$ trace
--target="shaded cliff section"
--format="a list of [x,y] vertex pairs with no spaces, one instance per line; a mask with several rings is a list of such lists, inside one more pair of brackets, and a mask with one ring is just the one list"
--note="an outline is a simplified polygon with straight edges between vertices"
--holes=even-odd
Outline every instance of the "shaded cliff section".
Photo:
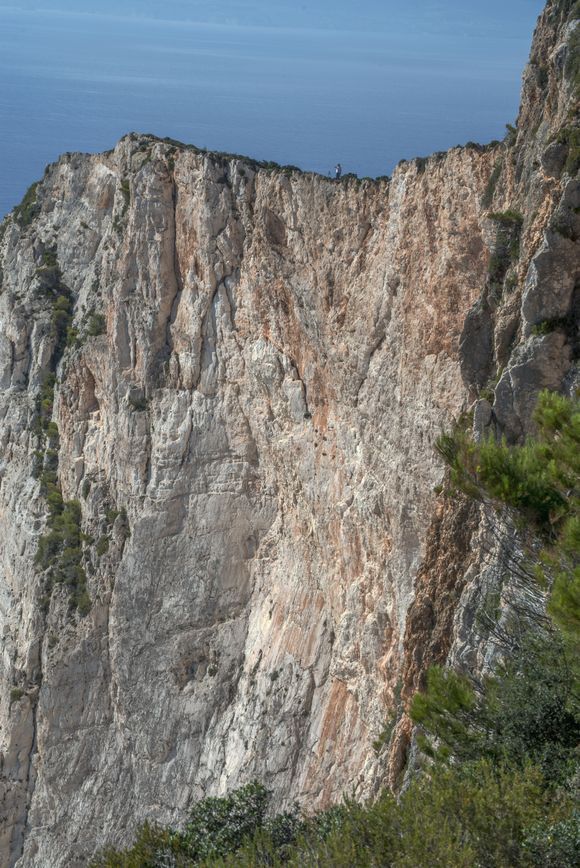
[[[475,626],[478,592],[498,572],[495,554],[483,564],[475,543],[485,540],[485,525],[473,506],[450,504],[436,492],[444,473],[432,447],[439,432],[471,409],[476,430],[523,436],[538,388],[573,388],[576,368],[577,186],[577,30],[571,4],[549,3],[536,29],[517,128],[507,142],[486,148],[471,146],[399,166],[389,181],[335,181],[143,136],[127,136],[107,155],[64,155],[0,229],[0,569],[2,812],[0,861],[21,866],[80,866],[99,845],[126,842],[143,819],[181,823],[190,800],[258,778],[275,791],[278,807],[298,798],[307,806],[324,806],[349,790],[363,797],[401,779],[411,742],[404,706],[429,664],[450,657],[478,667],[488,652]],[[386,717],[399,715],[394,734],[380,742]]]
[[[548,3],[536,26],[529,64],[523,75],[522,101],[516,128],[508,128],[507,147],[499,154],[482,200],[488,211],[487,241],[491,255],[482,294],[468,313],[460,339],[460,361],[463,380],[472,401],[469,414],[458,423],[472,426],[475,438],[506,437],[509,442],[520,442],[535,429],[532,418],[538,391],[548,389],[574,394],[580,385],[578,362],[580,355],[580,184],[577,177],[580,167],[580,5],[572,2]],[[406,627],[403,695],[406,703],[422,687],[429,664],[449,661],[460,668],[486,670],[495,653],[493,640],[482,626],[479,614],[489,598],[508,600],[510,559],[518,544],[512,529],[502,528],[495,517],[473,503],[450,501],[441,493],[428,535],[425,559],[417,577],[415,598],[409,610]],[[391,744],[390,781],[400,781],[412,744],[412,728],[406,714],[400,714]]]

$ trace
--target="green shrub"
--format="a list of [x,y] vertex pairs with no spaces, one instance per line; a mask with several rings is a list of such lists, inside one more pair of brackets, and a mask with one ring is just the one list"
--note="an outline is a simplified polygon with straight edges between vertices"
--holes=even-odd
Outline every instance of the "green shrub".
[[537,548],[529,552],[533,574],[549,591],[548,607],[556,628],[561,633],[569,654],[570,667],[580,654],[580,398],[568,399],[555,393],[541,392],[535,415],[537,435],[518,447],[489,440],[476,444],[462,431],[442,436],[438,442],[438,449],[449,466],[453,484],[473,497],[510,508],[515,522],[529,534],[533,532],[544,549],[540,557]]
[[571,797],[560,798],[556,806],[546,793],[541,772],[530,766],[518,771],[497,766],[486,760],[459,767],[439,768],[414,780],[398,802],[387,790],[373,803],[363,804],[350,800],[313,816],[302,816],[297,807],[272,817],[266,815],[268,792],[258,784],[251,784],[224,798],[207,798],[193,806],[189,822],[183,831],[146,825],[141,828],[133,846],[124,851],[107,850],[92,863],[95,868],[136,868],[140,866],[237,866],[326,866],[330,868],[370,866],[417,868],[421,866],[493,866],[524,865],[531,845],[530,829],[537,829],[540,822],[568,821],[573,807]]
[[51,301],[51,324],[54,341],[54,349],[48,366],[52,372],[56,370],[66,347],[73,344],[76,337],[72,328],[72,324],[74,308],[74,297],[68,287],[64,284],[61,270],[58,264],[55,246],[44,250],[42,256],[43,265],[36,270],[39,291]]
[[182,865],[192,865],[219,859],[239,849],[246,840],[251,838],[264,827],[269,792],[255,781],[223,798],[211,797],[195,803],[191,810],[189,819],[182,833],[172,829],[163,829],[147,824],[142,827],[132,848],[124,852],[106,851],[92,864],[101,868],[126,868],[160,864],[163,858],[179,857]]
[[492,289],[499,295],[503,289],[504,281],[511,264],[518,259],[520,251],[520,240],[523,222],[523,215],[512,209],[502,212],[492,212],[488,214],[488,218],[495,222],[497,226],[494,248],[488,266],[489,282]]
[[105,517],[108,525],[112,525],[120,514],[120,511],[112,507],[108,507],[105,511]]
[[532,334],[536,336],[545,336],[559,329],[567,329],[569,324],[567,316],[562,318],[554,318],[545,320],[532,326]]
[[50,423],[53,411],[54,393],[56,382],[56,376],[52,373],[47,373],[44,377],[43,381],[37,401],[37,411],[39,418],[41,430],[45,431]]
[[82,339],[78,329],[70,324],[67,329],[66,340],[66,347],[74,348],[82,345]]
[[109,547],[109,537],[106,535],[102,535],[99,539],[96,545],[96,553],[98,557],[102,556],[108,551]]
[[521,213],[512,209],[509,209],[503,212],[493,212],[488,215],[490,219],[501,224],[511,226],[521,226],[523,222],[523,217]]
[[39,212],[40,207],[37,201],[37,193],[39,182],[34,182],[27,190],[20,204],[15,208],[13,212],[15,220],[20,227],[24,228],[30,225]]
[[42,259],[43,267],[52,269],[58,267],[57,254],[57,250],[55,246],[44,249],[42,255]]
[[439,438],[437,448],[450,467],[452,480],[457,487],[467,489],[469,494],[481,498],[487,496],[498,502],[506,504],[521,513],[525,522],[531,521],[538,531],[549,537],[565,526],[564,517],[578,514],[578,497],[574,492],[574,480],[579,470],[578,458],[573,455],[580,440],[580,402],[576,399],[570,401],[553,393],[543,392],[540,396],[536,413],[538,436],[529,439],[523,446],[513,447],[490,440],[477,444],[460,431]]
[[67,290],[66,294],[61,294],[54,300],[51,320],[56,340],[56,344],[54,352],[54,363],[55,367],[62,356],[69,340],[69,330],[72,322],[74,303],[70,294]]
[[580,815],[579,811],[575,811],[570,818],[554,823],[541,823],[531,829],[524,841],[524,852],[529,856],[529,864],[538,868],[577,868],[580,851]]
[[125,213],[130,203],[131,197],[130,184],[129,179],[125,178],[121,180],[120,185],[124,200],[125,204],[123,213]]
[[179,864],[186,866],[187,862],[183,860],[179,863],[170,861],[179,845],[174,830],[170,829],[165,830],[155,825],[145,823],[139,831],[134,845],[126,851],[118,851],[111,849],[106,849],[91,862],[92,868],[156,868],[164,863],[168,865]]
[[538,86],[541,90],[544,90],[548,84],[549,78],[548,68],[543,65],[537,65],[534,69]]
[[71,597],[71,607],[77,609],[81,617],[85,617],[91,609],[92,605],[90,597],[85,587],[80,586],[75,588]]
[[25,691],[20,688],[16,687],[11,689],[10,694],[10,705],[18,701],[25,695]]
[[57,423],[53,421],[49,421],[46,427],[46,435],[49,440],[54,443],[58,443],[59,437],[59,432]]
[[580,127],[576,126],[569,126],[562,129],[555,138],[557,142],[566,146],[567,150],[566,160],[563,171],[572,176],[576,175],[580,168]]
[[504,139],[505,144],[509,147],[515,145],[517,138],[517,131],[516,127],[511,124],[506,124],[506,135]]
[[146,397],[134,395],[129,395],[129,404],[132,410],[136,412],[142,412],[148,409],[148,401]]
[[393,714],[385,723],[377,739],[373,740],[373,750],[378,756],[389,743],[396,724],[397,716]]
[[569,669],[563,643],[552,630],[542,634],[535,625],[519,636],[515,633],[510,637],[518,649],[496,671],[495,676],[479,684],[458,673],[438,667],[429,669],[426,692],[415,695],[411,707],[412,719],[430,734],[421,738],[422,747],[429,756],[445,762],[451,759],[462,762],[484,759],[522,769],[531,762],[541,769],[545,780],[551,783],[563,782],[568,774],[580,736],[580,717],[574,705],[574,685]]
[[85,539],[81,527],[81,507],[78,501],[64,501],[54,478],[47,482],[47,501],[49,508],[49,515],[46,533],[40,537],[34,563],[42,571],[46,573],[46,585],[48,597],[56,584],[63,584],[68,587],[71,607],[79,609],[85,615],[90,605],[87,592],[86,575],[83,565],[83,546]]
[[190,813],[190,817],[183,835],[183,841],[191,858],[199,859],[218,858],[238,849],[246,838],[254,834],[264,823],[268,801],[268,791],[255,781],[223,798],[208,798],[194,805]]
[[91,337],[98,336],[105,333],[106,329],[106,320],[104,315],[92,312],[91,312],[88,317],[86,328],[86,334]]
[[108,509],[106,512],[106,520],[110,528],[112,526],[118,518],[117,527],[117,532],[125,542],[130,536],[130,529],[128,517],[126,509],[123,506],[120,510],[112,509]]

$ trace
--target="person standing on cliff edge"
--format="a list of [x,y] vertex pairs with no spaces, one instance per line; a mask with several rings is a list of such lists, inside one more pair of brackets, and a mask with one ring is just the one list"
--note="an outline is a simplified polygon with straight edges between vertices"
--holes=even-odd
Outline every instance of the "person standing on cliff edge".
[[342,167],[340,163],[337,163],[337,164],[335,168],[335,178],[336,180],[340,180],[342,173]]

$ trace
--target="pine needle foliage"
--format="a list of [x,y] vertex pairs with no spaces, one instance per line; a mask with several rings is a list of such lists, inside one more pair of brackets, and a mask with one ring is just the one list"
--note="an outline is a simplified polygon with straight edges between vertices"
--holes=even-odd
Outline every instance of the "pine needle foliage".
[[534,531],[544,547],[543,555],[538,557],[537,576],[550,590],[549,612],[569,644],[571,654],[576,657],[579,651],[578,638],[580,634],[580,400],[545,391],[540,394],[535,416],[537,433],[522,445],[510,446],[504,441],[497,443],[492,437],[478,444],[465,432],[441,435],[436,446],[449,466],[452,484],[472,497],[489,502],[497,507],[508,507],[519,526]]

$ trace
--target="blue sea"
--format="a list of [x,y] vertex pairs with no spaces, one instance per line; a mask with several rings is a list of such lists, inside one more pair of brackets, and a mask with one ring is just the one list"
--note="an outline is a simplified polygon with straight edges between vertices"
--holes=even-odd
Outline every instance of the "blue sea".
[[[429,153],[471,140],[484,142],[503,136],[506,122],[512,122],[517,112],[521,76],[541,0],[510,0],[518,14],[480,27],[459,3],[462,18],[445,18],[446,4],[418,0],[415,9],[424,13],[419,20],[390,1],[368,3],[368,15],[354,14],[357,5],[340,0],[338,7],[315,3],[316,15],[303,3],[281,5],[276,16],[276,3],[241,4],[220,0],[216,4],[168,0],[161,13],[159,4],[103,1],[47,3],[23,2],[0,7],[0,217],[18,203],[29,184],[42,175],[45,165],[64,151],[98,151],[110,148],[127,131],[151,132],[212,149],[239,153],[326,173],[337,162],[363,177],[389,174],[400,159]],[[499,10],[506,5],[492,0],[487,8]]]

